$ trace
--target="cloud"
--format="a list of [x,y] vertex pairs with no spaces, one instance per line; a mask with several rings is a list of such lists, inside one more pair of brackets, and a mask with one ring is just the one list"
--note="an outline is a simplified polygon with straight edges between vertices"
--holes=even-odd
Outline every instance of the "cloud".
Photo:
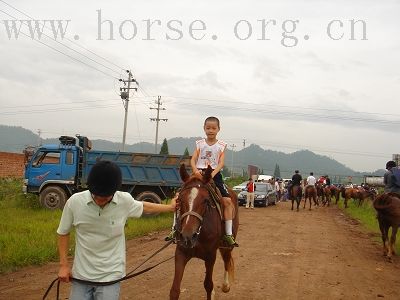
[[197,79],[199,83],[205,87],[205,88],[210,87],[214,89],[219,90],[226,91],[229,86],[229,84],[224,84],[220,82],[219,81],[216,72],[212,71],[209,71],[205,73],[198,76]]
[[257,79],[268,85],[273,83],[280,79],[287,79],[290,74],[288,70],[281,67],[278,63],[266,58],[259,58],[254,61],[254,71],[253,76]]

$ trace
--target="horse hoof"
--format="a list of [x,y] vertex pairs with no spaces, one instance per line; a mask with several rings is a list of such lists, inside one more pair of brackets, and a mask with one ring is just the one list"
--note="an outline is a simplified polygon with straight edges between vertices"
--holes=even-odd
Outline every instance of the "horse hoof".
[[230,290],[230,285],[224,284],[222,286],[222,290],[224,293],[228,293]]

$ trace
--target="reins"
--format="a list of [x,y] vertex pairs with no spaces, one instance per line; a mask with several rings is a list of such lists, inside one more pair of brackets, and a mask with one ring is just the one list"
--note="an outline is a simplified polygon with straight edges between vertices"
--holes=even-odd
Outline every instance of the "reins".
[[[105,282],[93,282],[70,277],[71,280],[76,281],[80,283],[97,286],[105,286],[114,284],[137,276],[149,271],[154,268],[167,261],[175,257],[173,256],[168,258],[154,265],[135,273],[134,272],[152,258],[170,245],[174,240],[169,241],[140,264],[135,268],[123,277],[119,279],[113,281]],[[57,283],[56,299],[59,300],[59,295],[60,279],[56,277],[51,283],[45,293],[42,299],[45,300],[55,283]]]

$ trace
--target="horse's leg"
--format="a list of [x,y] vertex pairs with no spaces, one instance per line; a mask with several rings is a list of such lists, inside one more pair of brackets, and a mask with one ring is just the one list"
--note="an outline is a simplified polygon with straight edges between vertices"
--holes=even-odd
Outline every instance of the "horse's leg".
[[378,213],[378,222],[381,233],[381,237],[383,245],[383,255],[386,256],[388,252],[387,245],[388,234],[386,226],[384,221],[380,215]]
[[307,193],[305,193],[304,202],[303,209],[305,209],[307,201]]
[[291,205],[291,210],[293,210],[294,202],[294,198],[291,199],[292,207]]
[[226,293],[230,291],[230,281],[234,281],[234,263],[232,255],[232,249],[220,249],[220,253],[223,259],[224,263],[224,282],[222,286],[222,290],[225,294]]
[[396,236],[398,229],[398,225],[393,225],[392,228],[391,239],[390,237],[389,251],[390,255],[388,255],[389,259],[391,260],[392,255],[395,255],[395,248]]
[[185,267],[190,258],[186,257],[186,255],[180,251],[178,247],[176,248],[175,257],[175,270],[173,282],[172,286],[170,290],[170,299],[173,300],[179,299],[181,282],[182,280]]
[[216,259],[216,251],[211,257],[207,257],[205,260],[206,276],[205,274],[204,284],[203,282],[207,295],[207,300],[212,300],[215,298],[215,294],[212,277],[213,273],[213,270]]
[[297,211],[299,211],[299,208],[301,200],[301,195],[299,195],[296,197],[297,207]]

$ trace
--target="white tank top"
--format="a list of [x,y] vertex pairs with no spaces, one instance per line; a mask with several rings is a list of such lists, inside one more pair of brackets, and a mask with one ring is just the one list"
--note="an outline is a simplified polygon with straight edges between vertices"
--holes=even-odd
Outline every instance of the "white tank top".
[[196,148],[198,155],[198,159],[196,165],[197,169],[204,169],[210,166],[214,169],[218,166],[219,160],[227,145],[226,143],[219,139],[214,145],[208,145],[205,139],[200,140],[196,141]]

